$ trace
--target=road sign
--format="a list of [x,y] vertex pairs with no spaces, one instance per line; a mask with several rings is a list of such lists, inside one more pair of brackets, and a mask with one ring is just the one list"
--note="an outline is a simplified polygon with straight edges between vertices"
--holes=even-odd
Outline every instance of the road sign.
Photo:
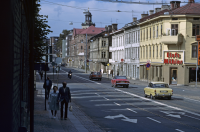
[[152,65],[149,63],[147,63],[146,66],[148,68]]
[[150,68],[147,68],[148,71]]
[[109,63],[106,65],[109,66]]

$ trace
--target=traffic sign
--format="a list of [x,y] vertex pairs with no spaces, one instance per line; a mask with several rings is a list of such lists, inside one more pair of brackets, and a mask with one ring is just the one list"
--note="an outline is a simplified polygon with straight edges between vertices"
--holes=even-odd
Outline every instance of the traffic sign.
[[148,68],[152,65],[149,63],[147,63],[146,66]]
[[109,66],[109,63],[106,65]]
[[150,68],[147,68],[148,71]]

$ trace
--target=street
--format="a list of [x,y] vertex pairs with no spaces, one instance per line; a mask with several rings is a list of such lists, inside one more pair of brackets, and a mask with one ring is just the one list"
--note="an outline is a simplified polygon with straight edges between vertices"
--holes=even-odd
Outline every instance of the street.
[[[103,130],[110,132],[123,132],[121,131],[130,132],[134,131],[137,132],[143,132],[150,131],[155,132],[159,131],[166,132],[195,132],[200,131],[200,114],[199,110],[200,100],[199,96],[200,88],[192,88],[188,89],[180,87],[174,86],[170,86],[173,90],[174,95],[171,100],[163,99],[155,99],[153,100],[148,97],[146,99],[144,96],[144,88],[147,83],[139,85],[131,84],[129,88],[125,88],[119,87],[117,88],[111,87],[110,79],[103,77],[102,81],[94,80],[89,80],[89,73],[84,73],[83,71],[79,71],[72,68],[61,67],[61,70],[58,77],[55,72],[53,78],[52,66],[48,72],[47,71],[47,76],[53,81],[54,85],[57,84],[57,77],[59,78],[58,83],[60,87],[63,81],[67,82],[70,88],[72,96],[72,101],[88,116],[92,119],[94,123],[99,125]],[[72,80],[67,77],[67,73],[70,69],[73,73],[72,74]]]

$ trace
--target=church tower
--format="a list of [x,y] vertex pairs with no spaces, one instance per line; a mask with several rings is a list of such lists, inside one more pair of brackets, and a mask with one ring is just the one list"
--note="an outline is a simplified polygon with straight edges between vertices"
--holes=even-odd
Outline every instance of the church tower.
[[87,12],[84,12],[85,16],[85,21],[86,22],[82,23],[82,29],[85,29],[92,25],[95,26],[95,23],[92,22],[92,15],[90,11],[89,13],[89,7]]

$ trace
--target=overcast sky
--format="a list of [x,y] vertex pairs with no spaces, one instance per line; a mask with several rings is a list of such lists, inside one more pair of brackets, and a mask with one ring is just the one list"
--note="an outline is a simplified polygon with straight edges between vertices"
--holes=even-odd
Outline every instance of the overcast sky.
[[[150,10],[152,10],[158,7],[161,7],[161,5],[147,5],[129,4],[117,3],[105,2],[93,0],[41,0],[40,5],[41,3],[41,9],[40,14],[43,15],[48,15],[48,24],[53,32],[48,35],[48,37],[55,36],[59,36],[59,35],[62,31],[64,29],[70,30],[74,28],[81,28],[81,22],[82,24],[85,20],[85,15],[83,14],[84,10],[88,10],[88,7],[92,15],[92,20],[96,25],[96,27],[105,27],[105,25],[110,25],[112,20],[112,23],[118,23],[118,29],[123,27],[126,23],[132,22],[132,17],[136,17],[139,19],[141,18],[141,14],[145,11],[146,12]],[[69,25],[70,22],[73,22],[73,25]],[[162,0],[168,2],[171,0]],[[162,2],[161,0],[157,0],[158,2]],[[117,12],[117,10],[121,11],[123,12]],[[140,1],[146,1],[144,0],[137,0]],[[138,1],[136,0],[131,0],[134,1]]]

